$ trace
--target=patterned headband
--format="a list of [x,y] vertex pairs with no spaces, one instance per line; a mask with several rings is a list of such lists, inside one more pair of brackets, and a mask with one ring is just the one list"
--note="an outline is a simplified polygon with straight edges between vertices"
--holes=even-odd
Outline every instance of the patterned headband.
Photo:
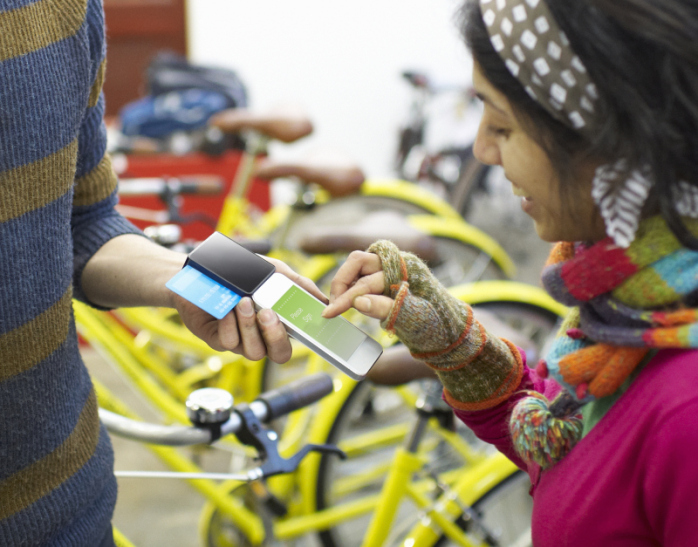
[[591,80],[585,66],[572,49],[566,35],[559,27],[544,0],[479,0],[483,19],[487,27],[491,42],[495,50],[503,60],[508,70],[524,87],[528,94],[558,120],[575,130],[587,135],[593,134],[599,125],[595,105],[599,98],[595,84]]

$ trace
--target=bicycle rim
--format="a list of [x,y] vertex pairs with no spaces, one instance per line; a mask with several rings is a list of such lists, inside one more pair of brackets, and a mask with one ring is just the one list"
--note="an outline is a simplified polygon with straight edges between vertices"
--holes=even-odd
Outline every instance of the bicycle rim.
[[[434,237],[436,248],[436,258],[427,264],[433,274],[443,285],[448,287],[460,284],[483,280],[500,280],[507,279],[506,275],[488,253],[475,246],[457,239],[446,237]],[[329,291],[330,283],[343,261],[338,259],[338,265],[316,282],[321,289]]]
[[488,253],[477,247],[456,239],[444,237],[436,237],[437,257],[434,261],[430,261],[428,265],[435,277],[446,287],[481,280],[500,280],[508,278]]
[[[472,507],[477,519],[494,539],[497,547],[532,547],[531,530],[531,521],[533,502],[529,492],[531,484],[528,475],[522,471],[517,471],[485,494]],[[472,519],[461,516],[456,522],[460,528],[483,538],[483,532]],[[443,535],[435,545],[439,547],[456,545]]]

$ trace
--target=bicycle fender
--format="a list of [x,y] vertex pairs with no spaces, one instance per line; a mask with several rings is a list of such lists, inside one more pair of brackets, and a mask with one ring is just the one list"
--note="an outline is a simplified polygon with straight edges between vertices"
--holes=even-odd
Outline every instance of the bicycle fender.
[[472,305],[490,302],[518,302],[545,309],[561,317],[566,315],[569,308],[556,301],[544,289],[529,284],[507,280],[494,280],[490,281],[480,281],[458,285],[448,289],[455,297]]
[[513,261],[497,241],[486,233],[466,222],[460,217],[456,219],[444,218],[431,215],[409,215],[408,222],[415,228],[431,236],[442,237],[458,240],[478,248],[489,255],[508,277],[512,277],[517,272]]
[[461,215],[445,201],[437,196],[413,183],[397,179],[367,179],[363,184],[360,190],[360,194],[372,196],[382,196],[412,203],[422,208],[427,212],[445,218],[450,218],[463,221]]

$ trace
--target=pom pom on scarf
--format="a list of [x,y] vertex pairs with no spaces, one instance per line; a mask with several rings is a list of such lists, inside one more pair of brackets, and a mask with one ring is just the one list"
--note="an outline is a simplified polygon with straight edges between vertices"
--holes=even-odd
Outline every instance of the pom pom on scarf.
[[536,392],[527,392],[528,396],[517,403],[511,416],[510,428],[514,446],[520,456],[528,463],[535,462],[545,469],[550,467],[562,459],[582,437],[582,422],[580,416],[576,413],[579,409],[580,404],[572,401],[568,393],[564,391],[550,404],[546,397]]

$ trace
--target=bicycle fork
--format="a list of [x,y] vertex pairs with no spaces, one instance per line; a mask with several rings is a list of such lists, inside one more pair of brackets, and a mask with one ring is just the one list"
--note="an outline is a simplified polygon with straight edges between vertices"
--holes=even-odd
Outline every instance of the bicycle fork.
[[413,473],[422,468],[424,464],[424,459],[414,452],[410,451],[404,447],[399,447],[392,464],[375,511],[364,540],[362,547],[379,547],[383,545],[390,531],[393,520],[399,507],[399,502],[407,492]]

